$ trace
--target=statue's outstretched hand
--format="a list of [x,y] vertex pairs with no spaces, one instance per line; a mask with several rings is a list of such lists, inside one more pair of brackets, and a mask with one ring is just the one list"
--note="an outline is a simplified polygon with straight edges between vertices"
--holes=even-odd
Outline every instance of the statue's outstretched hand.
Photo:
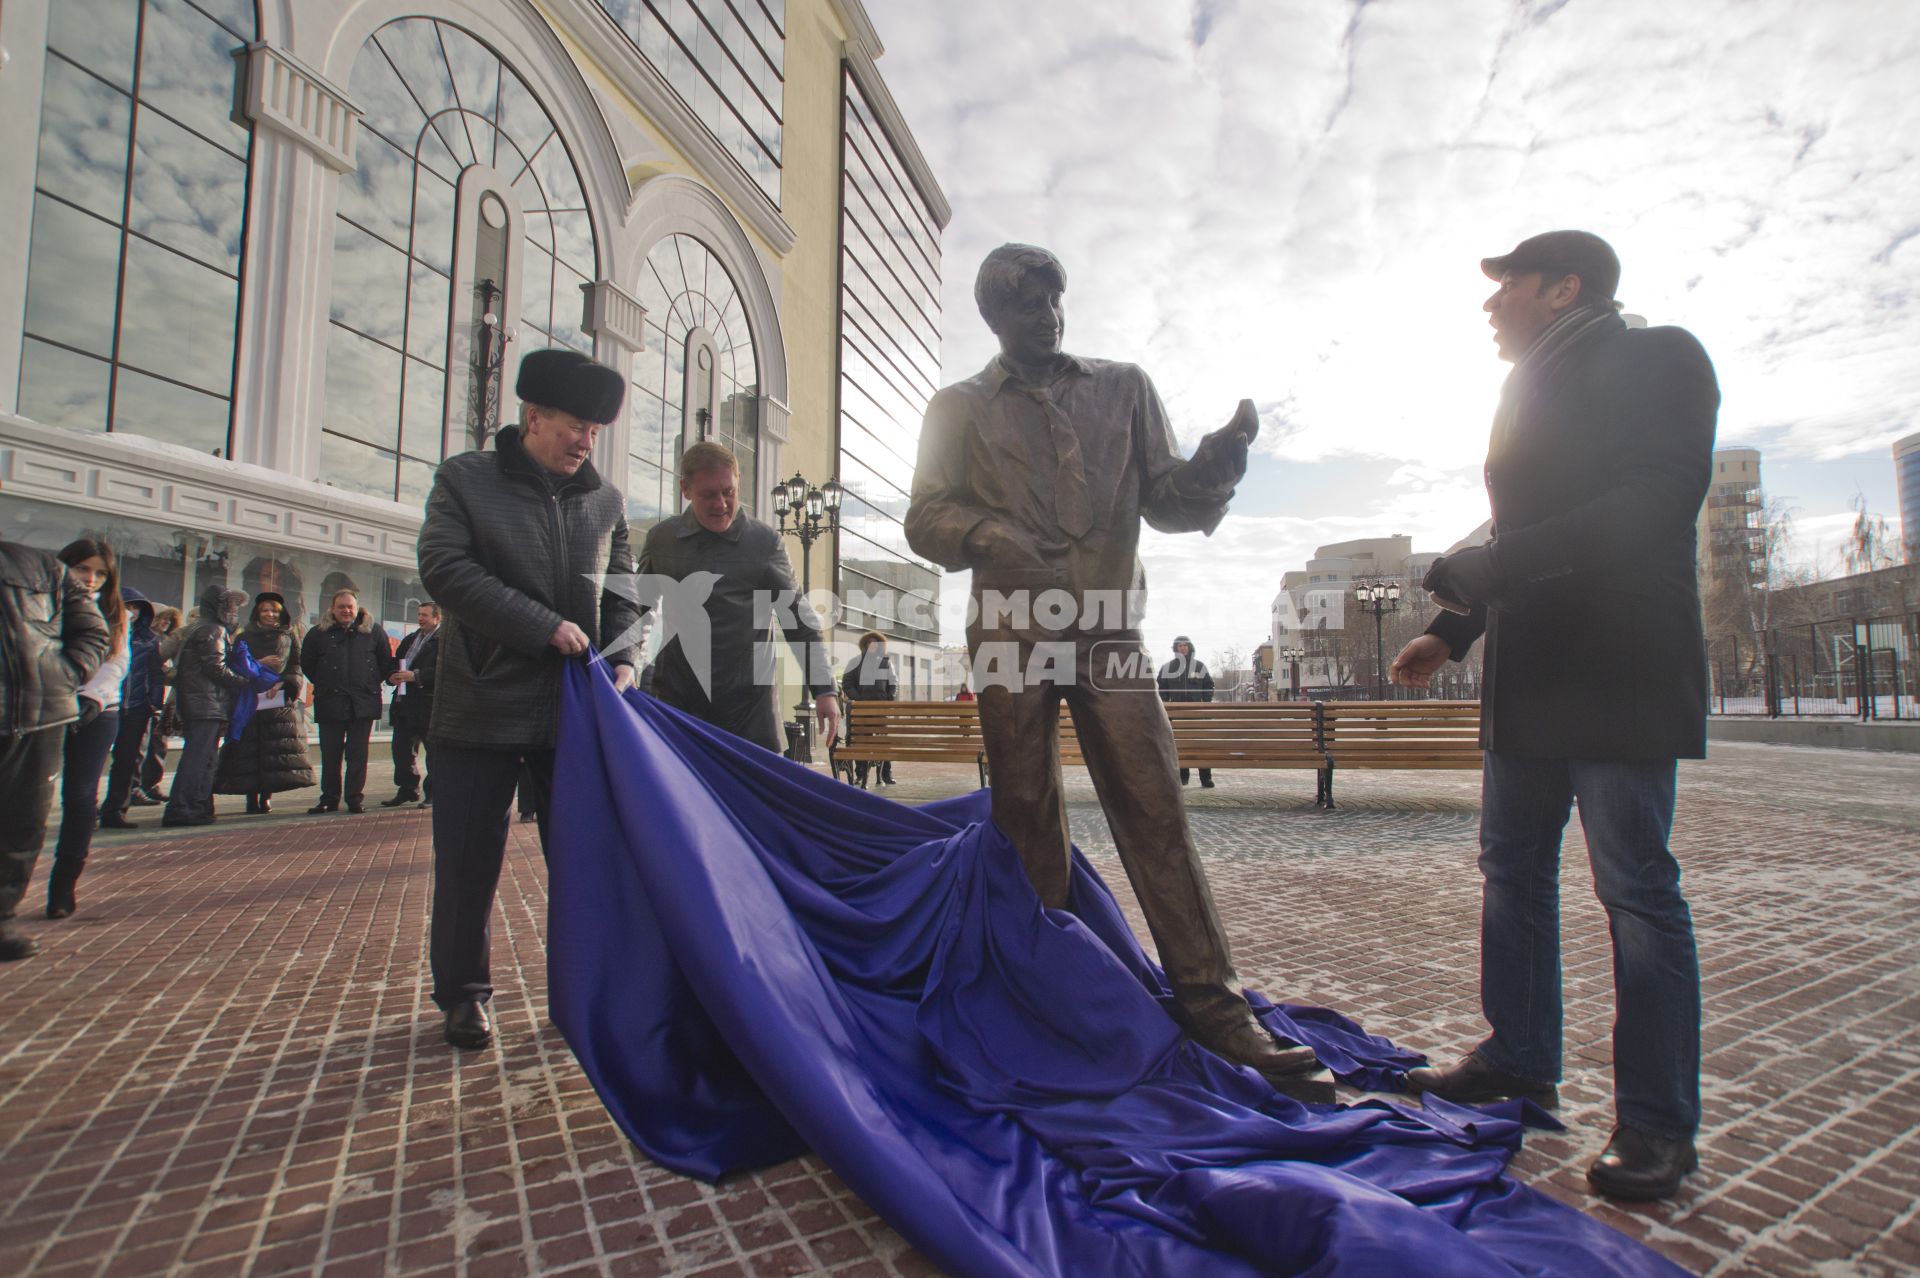
[[1253,401],[1243,398],[1228,424],[1202,438],[1189,464],[1189,477],[1197,487],[1212,491],[1231,489],[1245,474],[1250,444],[1259,432],[1259,417]]

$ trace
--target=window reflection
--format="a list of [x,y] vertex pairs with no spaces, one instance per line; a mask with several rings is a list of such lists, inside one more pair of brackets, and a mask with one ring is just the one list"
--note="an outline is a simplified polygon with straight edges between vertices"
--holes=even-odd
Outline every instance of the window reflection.
[[320,477],[323,482],[335,487],[372,496],[392,499],[395,495],[397,458],[392,454],[328,432],[322,432],[320,452]]
[[24,344],[18,411],[39,422],[76,429],[106,430],[110,367],[105,361],[27,338]]
[[[256,35],[250,0],[62,0],[51,6],[41,117],[21,386],[22,409],[64,423],[133,431],[208,451],[224,451],[227,440],[250,130],[230,118],[240,69],[234,54]],[[60,348],[71,347],[122,362],[93,365]]]
[[[342,183],[328,378],[350,401],[340,414],[329,411],[328,432],[381,446],[356,452],[339,443],[328,453],[353,470],[341,483],[413,501],[427,467],[441,459],[449,375],[462,402],[470,383],[472,298],[452,296],[452,279],[514,279],[513,263],[496,254],[483,271],[472,261],[456,272],[453,260],[457,179],[476,160],[519,179],[502,197],[518,201],[527,224],[527,239],[505,246],[518,260],[519,293],[501,300],[496,310],[519,334],[508,355],[561,343],[590,352],[593,343],[580,330],[580,285],[597,277],[597,251],[586,213],[569,213],[556,272],[549,208],[583,209],[580,181],[548,115],[515,72],[473,36],[436,20],[410,17],[383,26],[361,52],[350,77],[351,93],[365,111],[360,170]],[[516,413],[509,368],[501,406],[502,421]],[[447,338],[457,309],[462,337],[450,352]],[[407,458],[394,452],[403,439]]]

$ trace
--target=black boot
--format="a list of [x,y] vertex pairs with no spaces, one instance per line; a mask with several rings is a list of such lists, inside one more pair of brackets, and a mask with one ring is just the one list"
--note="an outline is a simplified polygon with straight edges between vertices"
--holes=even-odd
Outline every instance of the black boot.
[[397,807],[418,802],[419,798],[417,793],[402,789],[393,798],[381,802],[380,806],[387,808]]
[[49,877],[46,916],[50,919],[61,919],[71,916],[77,908],[74,888],[81,870],[69,866],[56,859]]
[[256,794],[248,793],[245,799],[245,814],[257,814],[260,810],[259,801]]

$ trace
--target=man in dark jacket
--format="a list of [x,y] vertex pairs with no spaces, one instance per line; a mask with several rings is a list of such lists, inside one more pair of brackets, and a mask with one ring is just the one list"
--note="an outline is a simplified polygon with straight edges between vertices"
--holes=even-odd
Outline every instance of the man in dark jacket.
[[[1190,639],[1183,635],[1176,638],[1173,645],[1175,658],[1161,667],[1157,673],[1157,683],[1160,699],[1166,703],[1204,703],[1213,700],[1214,682],[1206,666],[1194,656],[1194,650]],[[1201,788],[1214,788],[1211,769],[1201,767],[1199,774]],[[1179,769],[1179,779],[1183,786],[1189,783],[1190,769],[1183,767]]]
[[1395,682],[1424,687],[1447,658],[1459,660],[1484,633],[1482,874],[1482,1004],[1492,1035],[1454,1068],[1413,1070],[1413,1088],[1468,1103],[1515,1095],[1553,1104],[1562,1068],[1558,893],[1561,832],[1577,799],[1597,892],[1609,915],[1619,1005],[1613,1040],[1617,1128],[1587,1177],[1597,1192],[1631,1200],[1668,1197],[1696,1162],[1693,1137],[1699,1121],[1699,977],[1690,914],[1667,841],[1675,806],[1676,760],[1705,755],[1706,672],[1695,564],[1695,521],[1709,482],[1719,391],[1702,346],[1681,328],[1628,329],[1617,313],[1618,258],[1598,236],[1565,230],[1536,236],[1481,266],[1500,286],[1486,304],[1502,357],[1515,363],[1497,409],[1485,473],[1496,529],[1490,542],[1437,560],[1423,585],[1445,609],[1394,661]]
[[156,610],[151,602],[136,589],[122,585],[121,594],[129,613],[129,669],[122,688],[121,717],[113,746],[107,789],[98,814],[101,828],[134,828],[127,816],[139,769],[146,753],[148,735],[165,702],[166,682],[158,649],[158,639],[152,625]]
[[15,929],[14,916],[42,847],[66,737],[65,726],[79,719],[78,690],[110,655],[110,632],[96,604],[55,555],[0,541],[0,962],[26,958],[36,950],[33,942]]
[[[392,749],[396,789],[395,797],[382,802],[382,807],[397,807],[413,801],[427,807],[431,800],[431,781],[422,768],[416,767],[416,757],[429,754],[426,736],[431,717],[438,652],[438,633],[441,617],[439,606],[425,601],[417,607],[417,629],[402,640],[395,651],[396,667],[386,678],[395,688],[391,705]],[[421,760],[430,767],[430,757]]]
[[321,797],[309,814],[335,812],[344,796],[349,813],[364,812],[364,791],[371,729],[383,711],[381,687],[396,667],[391,645],[350,588],[334,592],[326,619],[307,634],[300,649],[300,668],[314,689],[314,713],[322,754]]
[[[859,639],[859,653],[848,665],[841,675],[841,688],[846,701],[874,700],[889,701],[897,699],[897,681],[886,651],[885,635],[877,631],[867,631]],[[870,761],[862,759],[855,763],[856,783],[865,790],[872,765]],[[890,759],[879,763],[877,784],[894,785]],[[849,710],[848,741],[852,742],[851,714]]]
[[203,590],[196,619],[187,630],[180,645],[175,680],[175,710],[183,725],[185,744],[173,778],[162,826],[193,826],[215,821],[212,791],[216,773],[219,743],[229,724],[236,695],[254,695],[250,681],[227,666],[231,630],[239,624],[240,608],[248,596],[220,585],[210,585]]
[[660,521],[648,533],[639,558],[639,572],[650,593],[643,602],[650,610],[656,602],[650,590],[668,581],[702,585],[681,604],[669,596],[661,609],[669,632],[656,659],[653,694],[669,704],[744,739],[779,753],[784,747],[777,708],[776,650],[769,638],[777,630],[793,648],[816,706],[822,742],[837,740],[840,713],[816,613],[801,594],[779,532],[738,509],[738,459],[720,443],[705,440],[686,449],[679,468],[680,494],[688,504],[683,514]]
[[418,542],[421,579],[443,609],[430,733],[433,746],[434,893],[430,945],[434,1002],[445,1014],[444,1037],[457,1048],[484,1048],[491,1040],[490,919],[522,760],[534,778],[544,848],[563,662],[584,657],[595,641],[621,688],[632,685],[638,615],[631,586],[608,590],[604,578],[633,568],[621,492],[602,481],[589,458],[602,426],[618,417],[626,384],[617,372],[572,351],[547,349],[524,358],[515,390],[523,403],[521,425],[500,430],[493,449],[450,457],[437,471]]

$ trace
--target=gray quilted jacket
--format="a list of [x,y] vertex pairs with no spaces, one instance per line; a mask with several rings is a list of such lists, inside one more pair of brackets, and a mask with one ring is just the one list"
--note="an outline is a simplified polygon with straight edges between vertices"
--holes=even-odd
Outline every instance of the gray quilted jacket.
[[604,577],[634,570],[622,495],[588,464],[570,478],[550,477],[526,452],[517,426],[499,431],[494,450],[462,453],[438,467],[417,546],[422,582],[443,611],[430,739],[456,745],[503,748],[545,748],[555,744],[562,656],[548,641],[563,620],[570,620],[589,636],[611,663],[634,665],[639,612],[631,591],[604,590]]

